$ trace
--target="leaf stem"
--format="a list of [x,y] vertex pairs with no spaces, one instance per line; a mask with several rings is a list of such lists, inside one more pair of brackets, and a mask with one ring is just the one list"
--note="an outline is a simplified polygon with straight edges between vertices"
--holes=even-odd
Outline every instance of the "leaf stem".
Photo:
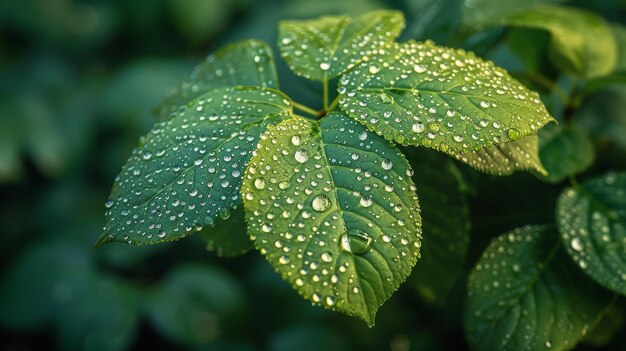
[[297,109],[307,113],[313,116],[318,117],[320,112],[313,109],[309,107],[299,103],[292,101],[293,106]]
[[329,110],[328,103],[328,79],[326,75],[324,75],[324,78],[322,83],[323,85],[323,110],[327,111]]
[[541,86],[547,89],[558,97],[565,106],[569,102],[569,97],[567,93],[562,89],[553,81],[546,77],[540,74],[534,73],[528,73],[523,75],[528,79]]
[[325,110],[328,112],[330,112],[334,110],[338,104],[340,99],[340,96],[342,95],[338,95],[332,102],[328,108]]

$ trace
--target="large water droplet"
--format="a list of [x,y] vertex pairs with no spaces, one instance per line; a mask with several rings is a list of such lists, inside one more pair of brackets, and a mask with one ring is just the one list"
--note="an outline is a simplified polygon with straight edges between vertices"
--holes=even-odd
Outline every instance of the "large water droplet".
[[321,256],[322,261],[328,263],[332,262],[333,258],[332,253],[328,251],[324,252],[323,252]]
[[304,163],[308,161],[309,157],[309,155],[307,151],[303,149],[300,149],[296,151],[294,155],[295,160],[300,163]]
[[358,230],[352,230],[347,233],[342,235],[340,239],[340,243],[341,247],[344,251],[351,252],[358,255],[362,255],[368,251],[373,240],[368,234]]
[[579,238],[573,238],[570,242],[570,247],[571,245],[572,249],[579,252],[583,250],[583,246],[582,243]]
[[330,68],[330,64],[325,62],[320,64],[320,69],[322,69],[324,71],[328,70]]
[[384,170],[388,170],[392,168],[393,166],[392,160],[386,159],[382,161],[381,166]]
[[266,183],[264,179],[262,178],[257,178],[254,182],[254,186],[258,189],[260,190],[265,188]]
[[359,202],[362,207],[366,207],[366,208],[371,206],[373,202],[371,198],[369,197],[361,197],[360,202]]
[[329,209],[331,205],[331,201],[330,200],[326,195],[322,194],[321,194],[317,196],[312,200],[312,205],[313,209],[319,212],[323,212]]
[[508,135],[510,139],[515,140],[519,139],[520,137],[520,133],[517,129],[513,128],[510,128],[508,131]]

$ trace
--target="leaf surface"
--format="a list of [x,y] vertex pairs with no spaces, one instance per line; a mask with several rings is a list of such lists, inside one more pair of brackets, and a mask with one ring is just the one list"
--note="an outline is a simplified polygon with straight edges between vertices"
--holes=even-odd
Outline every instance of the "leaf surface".
[[517,140],[532,134],[552,119],[536,93],[529,90],[502,69],[463,50],[440,47],[428,41],[423,43],[411,41],[390,48],[386,57],[377,57],[363,63],[340,79],[340,107],[348,114],[387,139],[406,145],[421,145],[439,150],[453,155],[462,154],[504,142]]
[[336,77],[376,54],[390,44],[399,34],[404,26],[404,17],[401,12],[381,10],[367,13],[355,18],[344,16],[325,16],[317,19],[302,21],[282,21],[279,25],[279,39],[278,44],[282,58],[286,61],[290,69],[296,74],[312,80],[322,81]]
[[626,296],[626,173],[608,173],[603,176],[589,180],[579,187],[566,189],[559,198],[557,205],[557,222],[562,241],[568,253],[578,264],[581,269],[594,280],[606,288]]
[[567,257],[558,241],[555,230],[544,226],[525,226],[495,238],[481,256],[469,277],[465,317],[466,336],[470,345],[477,350],[569,350],[596,324],[611,301],[611,295],[582,274]]
[[353,120],[340,113],[334,112],[319,122],[302,119],[285,121],[264,134],[255,155],[247,168],[242,189],[249,233],[256,246],[277,271],[305,298],[317,305],[358,317],[373,325],[376,311],[383,302],[388,299],[409,274],[418,257],[421,237],[421,221],[415,188],[410,178],[412,172],[403,155],[394,147]]
[[510,175],[517,171],[526,171],[533,170],[541,174],[547,174],[543,166],[539,157],[538,137],[535,135],[530,135],[520,140],[499,144],[473,152],[456,156],[457,160],[467,164],[476,169],[485,173],[501,176]]
[[278,81],[272,49],[264,42],[257,40],[244,40],[225,46],[212,54],[202,63],[196,66],[188,78],[175,86],[162,104],[159,113],[163,119],[172,118],[172,112],[185,108],[188,103],[216,88],[240,86],[253,86],[273,88],[278,88]]
[[179,112],[171,119],[157,123],[151,131],[141,139],[140,145],[135,149],[116,180],[109,199],[105,204],[107,221],[102,235],[96,245],[101,245],[108,242],[125,242],[135,244],[148,244],[176,240],[217,221],[233,208],[241,204],[239,193],[242,175],[260,136],[269,126],[290,117],[291,103],[288,98],[278,91],[264,88],[236,87],[217,89],[197,99],[184,110]]
[[572,125],[568,126],[552,125],[543,129],[540,133],[540,158],[548,173],[543,178],[552,183],[556,183],[585,170],[592,165],[595,157],[594,152],[594,145],[588,136],[580,129]]

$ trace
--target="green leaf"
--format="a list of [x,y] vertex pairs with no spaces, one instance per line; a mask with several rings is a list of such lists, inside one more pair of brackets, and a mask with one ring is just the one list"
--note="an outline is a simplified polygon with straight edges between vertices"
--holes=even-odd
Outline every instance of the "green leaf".
[[620,25],[612,24],[611,28],[617,44],[617,60],[615,70],[617,71],[626,72],[626,27]]
[[212,267],[195,264],[188,264],[178,267],[167,274],[163,281],[150,292],[146,306],[150,322],[160,334],[173,341],[183,345],[196,346],[208,344],[215,341],[222,333],[242,323],[243,318],[242,314],[246,302],[240,286],[231,276]]
[[215,225],[203,229],[200,233],[208,251],[214,251],[220,257],[235,257],[247,253],[255,247],[247,234],[243,208],[240,207],[232,211],[222,214],[221,218],[225,220],[217,222]]
[[446,302],[446,296],[461,272],[465,261],[470,239],[470,224],[469,211],[466,195],[462,192],[459,176],[459,171],[451,159],[444,155],[430,150],[419,150],[419,152],[413,152],[405,153],[413,168],[421,170],[413,175],[412,179],[414,183],[419,185],[417,191],[420,202],[422,222],[422,228],[425,238],[420,249],[421,257],[414,268],[407,283],[414,287],[422,297],[442,305]]
[[253,86],[273,88],[278,88],[278,80],[272,50],[266,43],[258,40],[244,40],[223,47],[211,55],[201,64],[194,69],[188,78],[174,87],[161,106],[159,113],[162,119],[173,118],[172,113],[185,108],[188,103],[195,99],[216,88],[242,86]]
[[587,275],[606,288],[626,296],[626,173],[608,173],[600,177],[592,179],[577,187],[566,189],[559,198],[557,205],[557,221],[562,241],[570,255]]
[[478,27],[495,24],[503,18],[518,12],[527,10],[543,3],[550,3],[564,2],[564,0],[504,0],[472,0],[468,1],[464,1],[463,24],[467,26]]
[[575,122],[588,132],[595,136],[599,136],[601,140],[606,139],[612,140],[616,144],[624,150],[626,150],[626,86],[611,86],[597,91],[585,98],[581,107],[576,111],[574,116]]
[[399,34],[404,26],[404,15],[398,11],[385,11],[381,10],[367,13],[353,19],[346,16],[327,16],[316,19],[304,21],[282,21],[279,25],[279,39],[278,44],[281,55],[293,72],[308,79],[321,81],[333,78],[369,59],[373,55],[381,53]]
[[421,233],[421,223],[415,187],[409,178],[412,172],[405,158],[395,147],[343,114],[334,112],[319,122],[302,119],[285,121],[264,134],[244,176],[242,191],[249,233],[256,246],[272,265],[303,297],[327,308],[361,318],[372,326],[376,312],[407,277],[419,256]]
[[490,147],[460,155],[456,155],[457,160],[467,164],[476,169],[486,173],[501,176],[509,175],[517,171],[528,171],[533,170],[541,174],[547,174],[539,157],[538,137],[535,135],[531,135],[519,140],[515,141],[498,144]]
[[594,152],[594,145],[587,135],[580,129],[573,125],[559,126],[561,125],[550,125],[540,131],[540,152],[541,162],[543,163],[548,173],[543,178],[549,182],[556,183],[585,170],[592,165],[595,157]]
[[550,57],[553,63],[563,71],[587,78],[597,77],[610,73],[616,65],[617,57],[617,44],[610,27],[604,19],[597,14],[584,10],[558,6],[544,5],[528,11],[517,13],[503,19],[502,23],[507,25],[545,30],[551,34]]
[[495,238],[481,256],[469,277],[465,316],[464,321],[468,342],[475,350],[567,350],[572,348],[597,322],[611,301],[611,295],[582,274],[567,257],[558,241],[556,230],[543,226],[525,226]]
[[211,225],[227,212],[241,204],[239,193],[241,177],[259,137],[269,125],[275,124],[289,117],[291,110],[291,104],[288,98],[278,91],[266,88],[236,87],[217,89],[199,98],[167,121],[159,122],[141,141],[123,168],[113,187],[110,199],[105,202],[107,223],[96,247],[108,242],[125,242],[133,244],[150,244],[179,239],[206,225]]
[[422,43],[410,41],[388,50],[388,56],[371,58],[341,78],[339,89],[341,95],[340,106],[345,112],[385,138],[406,145],[422,145],[455,155],[470,152],[502,142],[517,140],[534,133],[545,124],[553,120],[536,93],[529,90],[491,62],[483,60],[463,50],[440,47],[429,41]]

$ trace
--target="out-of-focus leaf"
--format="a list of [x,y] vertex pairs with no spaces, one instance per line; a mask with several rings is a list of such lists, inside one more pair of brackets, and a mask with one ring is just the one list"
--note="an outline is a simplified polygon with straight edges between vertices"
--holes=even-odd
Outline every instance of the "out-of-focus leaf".
[[169,273],[159,285],[150,293],[145,306],[150,321],[157,330],[169,339],[183,345],[194,346],[209,344],[214,341],[223,333],[243,322],[243,314],[246,301],[240,286],[231,276],[210,266],[194,264],[186,264],[177,267]]
[[595,157],[593,144],[585,132],[581,129],[573,125],[559,125],[553,124],[547,126],[540,131],[539,136],[540,146],[539,155],[544,166],[547,171],[546,175],[541,176],[541,178],[553,183],[557,183],[569,177],[577,174],[585,170],[592,165]]
[[101,276],[94,276],[84,282],[88,285],[83,293],[75,298],[57,316],[55,326],[58,332],[57,336],[62,349],[71,350],[102,350],[111,351],[128,349],[134,337],[138,322],[137,293],[129,286],[121,281]]
[[375,57],[358,66],[340,79],[339,91],[342,110],[380,135],[403,145],[421,145],[454,155],[466,153],[503,142],[517,140],[536,133],[538,128],[553,120],[536,93],[529,90],[502,69],[463,50],[440,47],[429,41],[423,43],[411,41],[387,49],[388,56]]
[[403,38],[421,40],[429,39],[439,43],[445,43],[453,31],[456,26],[460,23],[462,15],[462,0],[406,0],[407,14],[407,27],[402,36]]
[[463,10],[463,24],[468,26],[479,27],[491,25],[496,23],[501,19],[515,13],[533,8],[543,3],[554,3],[563,2],[566,0],[463,0],[464,7]]
[[418,170],[412,177],[414,183],[418,185],[416,190],[420,203],[424,239],[420,251],[421,257],[416,264],[408,280],[408,284],[416,288],[419,294],[424,298],[444,305],[448,293],[461,271],[465,262],[469,241],[470,220],[467,200],[461,189],[458,170],[451,159],[443,155],[430,150],[416,150],[406,154],[413,168]]
[[594,347],[599,348],[605,346],[614,338],[621,336],[620,330],[624,327],[624,312],[623,303],[617,302],[612,305],[604,314],[599,323],[587,334],[583,340],[583,343],[592,345]]
[[219,0],[171,0],[170,5],[173,18],[173,23],[179,32],[191,43],[197,43],[209,40],[222,29],[224,28],[228,21],[232,5],[238,1],[234,0],[225,1]]
[[626,151],[626,86],[612,86],[601,89],[585,98],[580,108],[576,111],[574,116],[576,123],[589,133],[603,138],[610,139]]
[[214,251],[220,257],[232,257],[244,254],[255,248],[247,233],[243,209],[241,207],[227,213],[223,213],[224,216],[229,216],[225,220],[217,222],[214,226],[206,227],[199,233],[206,244],[207,251]]
[[617,44],[617,62],[615,68],[616,71],[626,71],[626,27],[617,24],[613,24],[611,28]]
[[302,351],[348,351],[352,349],[345,336],[338,331],[325,326],[313,325],[301,325],[289,327],[288,329],[280,331],[269,339],[269,351],[291,351],[295,350]]
[[364,61],[377,54],[396,38],[404,27],[404,15],[398,11],[381,11],[367,13],[355,18],[344,16],[327,16],[311,20],[282,21],[279,25],[279,39],[278,44],[281,56],[293,72],[306,78],[319,81],[329,80],[340,75]]
[[539,157],[538,137],[535,135],[531,135],[522,139],[510,142],[502,143],[483,149],[456,156],[457,160],[467,164],[474,168],[486,173],[502,176],[511,174],[517,171],[535,171],[541,174],[547,174]]
[[261,134],[270,126],[290,117],[292,102],[282,93],[274,89],[254,87],[217,88],[195,100],[185,109],[175,113],[173,118],[157,123],[150,133],[143,137],[117,178],[112,190],[110,199],[105,202],[107,221],[103,233],[98,240],[96,246],[111,242],[125,242],[131,244],[151,244],[179,239],[221,219],[227,211],[240,206],[239,190],[241,185],[241,176]]
[[587,275],[604,287],[619,294],[626,295],[626,173],[608,173],[602,176],[589,180],[579,186],[566,189],[559,198],[556,211],[558,228],[561,235],[562,243],[571,257]]
[[257,248],[280,274],[305,298],[317,305],[363,319],[369,325],[373,325],[377,310],[393,293],[407,277],[418,258],[421,238],[421,223],[415,187],[409,177],[412,173],[409,164],[399,150],[355,121],[339,112],[333,112],[319,122],[302,119],[291,119],[281,123],[264,134],[244,176],[242,191],[249,233]]
[[563,251],[554,229],[542,226],[527,226],[515,229],[494,239],[484,252],[469,276],[468,293],[464,322],[468,342],[475,350],[567,350],[573,348],[580,340],[600,319],[604,311],[611,303],[611,295],[580,272]]
[[602,76],[612,71],[617,61],[617,44],[610,27],[604,19],[595,13],[583,10],[565,7],[544,5],[529,11],[516,13],[503,19],[502,23],[507,25],[540,29],[547,31],[551,34],[551,41],[549,53],[554,65],[564,71],[587,78]]
[[247,86],[278,88],[278,82],[272,49],[264,42],[257,40],[244,40],[227,45],[209,56],[204,62],[195,67],[188,79],[184,80],[174,87],[167,98],[160,107],[160,114],[163,119],[168,119],[174,116],[173,112],[182,110],[194,99],[214,89],[222,87]]
[[86,289],[85,282],[92,273],[92,268],[85,252],[69,244],[59,242],[55,243],[43,243],[31,246],[14,261],[0,283],[0,324],[15,330],[32,331],[40,328],[50,321],[53,316],[67,308]]

